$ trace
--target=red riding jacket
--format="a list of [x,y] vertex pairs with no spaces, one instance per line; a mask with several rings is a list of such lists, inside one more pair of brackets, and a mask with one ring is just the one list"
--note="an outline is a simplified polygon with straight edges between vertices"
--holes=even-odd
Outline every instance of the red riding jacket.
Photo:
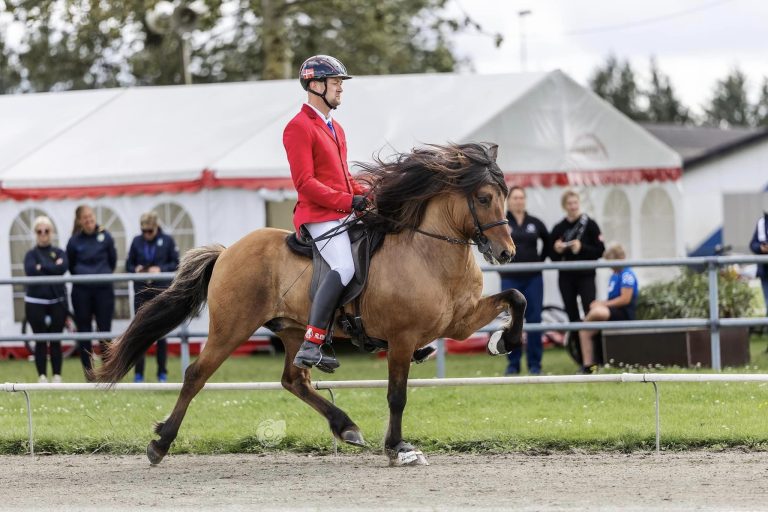
[[314,109],[305,104],[297,115],[289,122],[284,131],[283,140],[287,155],[294,185],[298,193],[298,199],[294,212],[293,222],[297,233],[302,224],[340,219],[350,214],[353,195],[365,194],[364,188],[354,180],[348,170],[346,137],[343,129],[337,122],[332,121],[337,138]]

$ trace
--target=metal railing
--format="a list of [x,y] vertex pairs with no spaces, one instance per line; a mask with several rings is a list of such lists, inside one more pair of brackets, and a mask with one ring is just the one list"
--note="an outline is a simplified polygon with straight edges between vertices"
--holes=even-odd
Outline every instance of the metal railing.
[[[718,308],[718,286],[717,277],[720,267],[737,264],[751,263],[768,264],[768,255],[762,256],[724,256],[650,259],[646,260],[605,260],[572,262],[516,263],[501,265],[480,265],[483,272],[510,273],[561,270],[583,270],[616,267],[619,262],[620,266],[639,267],[663,267],[674,266],[705,267],[708,274],[709,300],[709,318],[702,318],[593,322],[527,323],[523,326],[525,331],[599,329],[624,330],[635,329],[710,328],[712,368],[717,371],[721,371],[720,342],[720,327],[767,326],[767,317],[720,319]],[[143,274],[121,273],[122,274],[0,278],[0,285],[118,282],[125,281],[167,281],[173,279],[174,273]],[[90,333],[11,335],[0,335],[0,342],[16,341],[112,339],[122,333],[116,332],[94,332]],[[184,323],[178,330],[171,333],[166,337],[181,340],[182,375],[189,363],[189,340],[193,337],[208,337],[208,332],[190,332]],[[438,340],[437,377],[445,376],[445,353],[443,340]],[[492,332],[500,329],[503,324],[497,320],[477,331]],[[257,336],[272,336],[272,332],[264,327],[253,333]]]

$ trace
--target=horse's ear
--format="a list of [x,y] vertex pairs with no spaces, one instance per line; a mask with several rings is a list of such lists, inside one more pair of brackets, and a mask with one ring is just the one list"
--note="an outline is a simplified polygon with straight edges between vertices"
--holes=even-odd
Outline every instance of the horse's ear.
[[491,160],[494,162],[496,161],[498,152],[498,145],[496,144],[490,144],[488,148],[487,152]]

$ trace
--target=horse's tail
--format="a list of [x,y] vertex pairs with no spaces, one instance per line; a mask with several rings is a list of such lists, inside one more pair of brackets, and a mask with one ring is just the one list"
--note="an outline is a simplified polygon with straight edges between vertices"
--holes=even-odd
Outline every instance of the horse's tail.
[[141,307],[125,332],[108,345],[103,364],[94,370],[93,378],[100,383],[116,384],[133,367],[136,361],[156,340],[160,339],[186,319],[198,314],[207,300],[208,286],[215,263],[224,249],[222,245],[212,245],[190,250],[185,254],[171,286]]

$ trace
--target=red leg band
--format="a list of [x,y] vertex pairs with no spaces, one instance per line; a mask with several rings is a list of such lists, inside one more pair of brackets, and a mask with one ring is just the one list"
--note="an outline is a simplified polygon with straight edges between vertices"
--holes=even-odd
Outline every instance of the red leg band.
[[310,325],[308,325],[307,330],[304,337],[304,340],[318,345],[322,345],[325,342],[327,331]]

